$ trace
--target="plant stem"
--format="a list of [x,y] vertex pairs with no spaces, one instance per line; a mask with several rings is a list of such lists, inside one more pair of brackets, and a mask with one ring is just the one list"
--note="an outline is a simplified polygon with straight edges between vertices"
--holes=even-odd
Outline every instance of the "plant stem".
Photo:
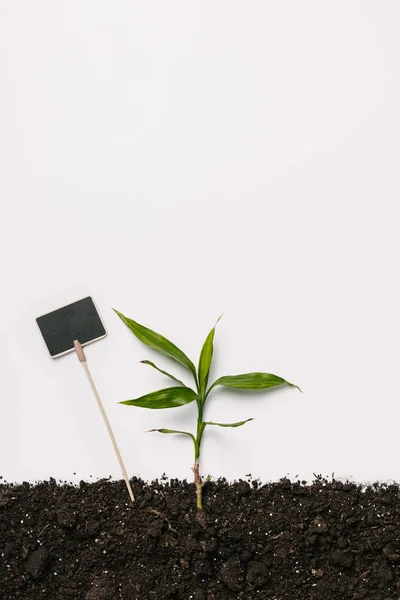
[[202,492],[203,484],[202,484],[199,472],[199,463],[195,462],[193,467],[195,486],[196,484],[196,505],[198,510],[200,511],[203,509],[202,502]]
[[200,511],[203,509],[202,500],[202,491],[204,484],[201,480],[199,469],[200,451],[201,442],[203,433],[206,425],[203,421],[203,405],[204,401],[200,396],[197,400],[198,411],[197,426],[197,432],[195,440],[195,460],[193,468],[194,478],[196,489],[196,505],[198,510]]

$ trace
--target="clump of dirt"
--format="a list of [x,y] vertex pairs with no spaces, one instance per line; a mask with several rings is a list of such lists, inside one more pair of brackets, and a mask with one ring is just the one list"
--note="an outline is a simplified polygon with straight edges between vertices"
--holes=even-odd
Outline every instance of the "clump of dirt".
[[206,526],[202,525],[196,517],[194,484],[175,480],[146,483],[137,479],[132,480],[137,501],[131,505],[123,482],[103,480],[91,484],[82,481],[79,486],[60,484],[52,479],[38,484],[0,485],[0,597],[4,600],[66,600],[75,598],[85,600],[223,600],[233,599],[256,600],[369,600],[400,599],[400,495],[398,485],[375,485],[364,489],[356,484],[318,479],[311,485],[286,480],[266,485],[251,480],[229,484],[223,480],[206,484],[204,491]]

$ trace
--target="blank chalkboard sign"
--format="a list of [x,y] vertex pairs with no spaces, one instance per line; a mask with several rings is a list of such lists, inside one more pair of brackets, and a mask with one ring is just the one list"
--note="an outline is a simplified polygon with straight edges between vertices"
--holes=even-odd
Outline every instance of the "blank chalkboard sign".
[[121,469],[131,501],[134,502],[134,497],[129,478],[103,405],[89,369],[82,346],[106,336],[106,330],[92,298],[89,296],[39,317],[36,320],[51,356],[55,358],[74,350],[83,367],[100,410],[109,435]]
[[50,354],[54,358],[58,357],[70,351],[74,350],[74,341],[78,339],[82,346],[102,338],[106,336],[106,330],[92,298],[89,296],[46,314],[41,316],[36,319]]

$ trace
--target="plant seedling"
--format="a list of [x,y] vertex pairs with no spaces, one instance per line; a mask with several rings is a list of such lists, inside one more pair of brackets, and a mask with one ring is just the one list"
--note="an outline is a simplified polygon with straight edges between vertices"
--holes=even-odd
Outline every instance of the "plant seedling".
[[179,434],[187,436],[191,439],[194,445],[194,464],[193,469],[196,492],[196,502],[198,511],[203,511],[202,490],[206,481],[202,481],[199,470],[201,444],[204,431],[207,426],[214,426],[235,428],[243,425],[252,419],[231,423],[220,423],[203,420],[205,404],[209,395],[217,386],[221,386],[243,390],[265,390],[275,387],[285,385],[295,387],[301,391],[299,387],[278,376],[269,373],[255,372],[231,376],[222,376],[208,386],[209,373],[213,355],[213,344],[215,332],[215,325],[210,331],[202,348],[197,369],[193,363],[184,352],[163,336],[143,326],[114,309],[116,313],[124,323],[142,343],[170,358],[188,370],[193,377],[195,389],[188,387],[175,376],[160,368],[148,360],[141,361],[157,370],[175,382],[175,386],[159,390],[134,399],[127,400],[120,402],[122,404],[153,409],[162,409],[182,406],[195,401],[197,406],[197,424],[196,435],[186,431],[162,428],[149,430],[153,432],[159,432],[165,434]]

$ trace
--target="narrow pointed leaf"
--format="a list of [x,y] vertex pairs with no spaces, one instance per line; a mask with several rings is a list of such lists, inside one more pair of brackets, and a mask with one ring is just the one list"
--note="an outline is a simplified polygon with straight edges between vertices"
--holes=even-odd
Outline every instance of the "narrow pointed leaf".
[[122,404],[154,409],[160,409],[178,407],[194,401],[197,396],[195,392],[191,389],[186,387],[172,387],[156,391],[138,398],[119,402]]
[[215,328],[221,317],[220,316],[213,328],[209,333],[204,343],[199,360],[198,371],[199,385],[200,395],[204,397],[208,383],[209,373],[213,355],[213,344],[215,332]]
[[141,342],[164,355],[174,360],[189,370],[196,379],[196,370],[194,365],[184,352],[162,335],[155,332],[125,316],[121,313],[114,309],[116,313],[124,323],[134,334]]
[[238,427],[243,425],[248,422],[255,419],[251,418],[250,418],[243,421],[241,421],[233,423],[226,423],[208,422],[204,422],[206,426],[207,425],[214,425],[222,427]]
[[195,439],[193,435],[189,432],[179,430],[175,430],[169,429],[162,428],[158,429],[152,429],[147,432],[159,432],[165,434],[180,434],[188,436],[195,442]]
[[214,382],[209,391],[213,388],[219,385],[232,388],[251,390],[261,390],[283,385],[287,385],[293,387],[295,387],[301,391],[299,387],[278,376],[267,373],[256,372],[254,373],[250,373],[233,376],[225,376],[220,378]]
[[152,362],[148,360],[142,360],[141,363],[144,364],[151,366],[155,369],[157,370],[161,373],[165,375],[171,379],[181,384],[182,385],[184,385],[184,383],[171,374],[163,370],[158,367]]

